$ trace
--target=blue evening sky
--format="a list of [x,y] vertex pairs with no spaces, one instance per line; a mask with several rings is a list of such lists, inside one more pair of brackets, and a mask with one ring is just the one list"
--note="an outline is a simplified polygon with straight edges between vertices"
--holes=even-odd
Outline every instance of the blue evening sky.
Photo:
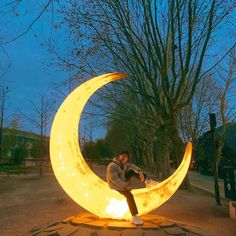
[[[52,83],[59,83],[64,81],[70,77],[69,73],[64,71],[55,65],[46,66],[53,60],[53,55],[49,52],[47,47],[44,43],[53,39],[62,52],[67,50],[66,45],[66,29],[54,27],[52,27],[60,21],[55,13],[52,18],[51,7],[50,9],[40,17],[29,32],[18,39],[10,43],[2,45],[0,49],[0,65],[5,64],[10,60],[11,66],[3,78],[0,78],[0,82],[3,83],[9,87],[9,92],[7,102],[7,118],[11,118],[13,114],[20,111],[24,113],[30,113],[32,106],[29,100],[33,100],[35,103],[39,103],[39,94],[45,94],[52,91]],[[7,8],[2,8],[6,3],[15,2],[8,0],[0,0],[0,44],[10,39],[14,36],[18,35],[25,31],[29,25],[38,15],[48,1],[49,0],[41,0],[37,1],[23,0],[21,2],[15,9]],[[96,126],[93,130],[93,139],[104,136],[105,134],[105,128]],[[219,53],[220,54],[224,53],[230,44],[226,37]],[[24,124],[23,129],[36,131],[36,129],[30,125]],[[219,45],[217,45],[214,50],[219,51]],[[86,126],[86,127],[90,126],[89,121]],[[7,55],[3,52],[3,48],[7,54]],[[230,29],[225,28],[226,32]],[[49,134],[50,126],[47,132]],[[233,98],[233,103],[236,103]],[[41,45],[43,42],[44,46]],[[88,129],[86,132],[89,133]]]
[[[37,21],[29,32],[18,39],[10,43],[2,45],[3,48],[7,55],[2,51],[0,52],[1,56],[0,63],[5,65],[10,60],[11,65],[7,72],[1,80],[4,85],[9,87],[9,91],[6,103],[6,119],[7,121],[11,120],[13,114],[20,112],[31,115],[32,111],[32,105],[29,101],[33,101],[37,105],[39,102],[39,94],[47,94],[52,92],[52,83],[61,83],[70,77],[69,73],[62,70],[62,69],[55,65],[46,66],[53,60],[53,56],[48,50],[47,46],[41,44],[48,40],[55,39],[58,45],[61,45],[61,49],[63,50],[63,43],[66,39],[62,29],[56,29],[52,26],[56,21],[55,17],[51,25],[52,15],[50,10],[46,13]],[[39,12],[47,1],[41,0],[35,5],[31,3],[35,1],[22,1],[18,7],[9,13],[0,15],[1,26],[5,26],[0,31],[0,40],[5,41],[24,32],[28,26],[38,14]],[[93,140],[105,135],[105,131],[104,127],[94,127],[92,133]],[[39,132],[36,128],[29,124],[29,122],[23,121],[23,129]],[[1,6],[12,1],[2,0],[0,6],[0,13],[5,12]],[[61,98],[56,106],[57,108],[60,104],[62,100]],[[50,131],[50,126],[47,131],[47,135]],[[51,99],[56,99],[52,95]],[[86,132],[91,132],[87,130]]]

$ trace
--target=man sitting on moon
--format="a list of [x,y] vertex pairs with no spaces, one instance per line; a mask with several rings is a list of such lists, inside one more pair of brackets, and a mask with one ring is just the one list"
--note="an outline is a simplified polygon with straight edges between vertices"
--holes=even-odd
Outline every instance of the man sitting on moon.
[[110,188],[115,190],[119,192],[121,194],[126,197],[127,202],[130,212],[132,216],[131,223],[135,224],[136,225],[142,225],[143,221],[138,217],[138,210],[132,193],[131,192],[132,189],[142,188],[146,186],[145,184],[149,184],[151,180],[147,180],[145,175],[141,170],[141,169],[133,164],[127,162],[129,158],[129,155],[127,151],[123,151],[123,152],[112,160],[108,166],[106,176],[107,182]]

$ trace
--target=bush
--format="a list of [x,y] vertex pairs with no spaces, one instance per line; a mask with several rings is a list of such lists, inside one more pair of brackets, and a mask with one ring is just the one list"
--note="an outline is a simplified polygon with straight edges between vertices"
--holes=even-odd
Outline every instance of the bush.
[[22,163],[27,154],[27,152],[25,148],[21,146],[18,146],[20,147],[16,147],[13,151],[12,156],[12,161],[14,164],[18,164],[18,165]]
[[10,174],[14,174],[27,173],[27,168],[13,164],[9,164],[10,163],[6,164],[0,164],[0,172],[8,173]]

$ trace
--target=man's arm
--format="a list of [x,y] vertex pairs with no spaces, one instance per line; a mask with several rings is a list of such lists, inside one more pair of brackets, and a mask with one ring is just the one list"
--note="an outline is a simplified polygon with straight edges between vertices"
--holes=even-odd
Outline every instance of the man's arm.
[[140,168],[134,164],[127,162],[125,164],[124,162],[125,168],[125,172],[129,171],[130,170],[134,171],[135,173],[139,173],[141,170],[141,168]]
[[125,172],[126,172],[130,170],[134,171],[135,173],[139,174],[139,177],[142,182],[146,179],[145,178],[141,169],[142,168],[140,168],[134,164],[126,162],[125,165]]

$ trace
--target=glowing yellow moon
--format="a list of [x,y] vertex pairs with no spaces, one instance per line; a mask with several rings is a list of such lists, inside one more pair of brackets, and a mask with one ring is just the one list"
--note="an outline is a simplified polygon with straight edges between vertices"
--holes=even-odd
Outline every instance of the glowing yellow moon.
[[[62,187],[72,199],[84,208],[100,217],[109,218],[119,218],[128,219],[130,215],[125,198],[117,192],[109,188],[106,182],[97,176],[89,167],[82,156],[78,140],[78,125],[82,111],[87,101],[94,92],[105,84],[118,79],[127,77],[127,75],[122,73],[111,73],[96,77],[84,83],[77,88],[66,98],[57,112],[52,125],[50,140],[50,153],[52,166],[56,177]],[[149,188],[140,189],[131,191],[134,195],[135,199],[140,215],[147,213],[155,209],[161,205],[171,197],[177,189],[183,180],[188,170],[190,162],[192,149],[191,143],[188,143],[182,162],[176,171],[168,179]]]

